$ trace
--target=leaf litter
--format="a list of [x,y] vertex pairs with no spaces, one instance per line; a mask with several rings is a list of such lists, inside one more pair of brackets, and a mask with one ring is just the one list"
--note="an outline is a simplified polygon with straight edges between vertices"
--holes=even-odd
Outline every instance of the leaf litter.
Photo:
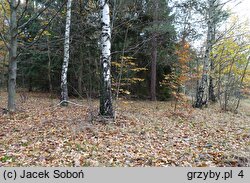
[[[71,104],[67,107],[62,107],[58,105],[58,99],[49,98],[47,94],[37,93],[29,93],[29,99],[24,103],[17,103],[18,112],[10,115],[6,114],[0,114],[0,166],[80,166],[103,167],[146,167],[150,166],[163,167],[173,166],[196,167],[249,166],[250,154],[249,142],[250,136],[249,132],[250,116],[242,112],[237,114],[219,111],[217,106],[212,106],[205,109],[193,109],[190,105],[180,106],[174,112],[170,102],[132,101],[119,100],[117,104],[116,119],[113,121],[106,121],[98,115],[98,101],[92,102],[91,112],[87,100],[72,99],[72,101],[81,105],[75,105]],[[2,107],[6,105],[6,93],[1,93],[3,96],[0,105]]]

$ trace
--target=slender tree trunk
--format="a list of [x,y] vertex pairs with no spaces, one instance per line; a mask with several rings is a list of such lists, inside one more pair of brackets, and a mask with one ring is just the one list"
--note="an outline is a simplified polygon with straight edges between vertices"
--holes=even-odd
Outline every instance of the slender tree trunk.
[[101,69],[101,76],[100,97],[100,115],[102,115],[106,117],[112,118],[114,117],[112,103],[111,82],[111,38],[110,21],[110,17],[109,4],[108,6],[109,0],[100,0],[101,12],[101,25],[102,29],[101,38],[101,57],[100,61]]
[[[154,30],[152,37],[152,50],[151,57],[152,55],[151,68],[151,81],[150,90],[151,100],[154,101],[156,100],[156,75],[157,69],[156,71],[157,65],[157,34],[156,30]],[[158,18],[158,7],[159,5],[158,0],[154,0],[153,17],[154,25],[155,27],[153,28],[156,29]]]
[[0,90],[4,85],[4,66],[1,66],[3,69],[1,73],[0,86]]
[[78,77],[78,91],[80,96],[83,97],[83,84],[82,86],[83,82],[83,71],[84,63],[83,65],[84,56],[83,54],[84,50],[83,46],[81,46],[79,47],[80,53],[80,62],[78,73],[77,71]]
[[78,91],[81,97],[83,96],[83,89],[82,84],[83,80],[82,82],[83,76],[83,62],[81,59],[80,62],[79,72],[78,79]]
[[217,92],[217,98],[219,102],[220,108],[222,108],[222,96],[221,98],[222,90],[221,92],[222,84],[222,77],[223,63],[219,61],[222,60],[222,53],[224,53],[225,47],[224,45],[221,53],[220,56],[221,57],[217,60],[219,60],[218,67],[218,77]]
[[[215,20],[215,4],[216,0],[214,0],[210,3],[209,4],[210,12],[209,16],[211,23],[210,28],[211,34],[211,38],[210,43],[211,41],[211,45],[210,52],[212,49],[212,47],[215,42],[216,25]],[[210,73],[211,73],[209,77],[209,100],[213,102],[216,102],[216,98],[214,90],[214,80],[213,76],[214,70],[214,60],[212,55],[210,55]]]
[[[250,62],[250,57],[248,57],[248,60],[246,64],[241,78],[240,83],[239,89],[241,90],[243,85],[243,83],[247,70],[248,67]],[[240,104],[241,96],[238,97],[240,98],[238,98],[235,110],[236,112]]]
[[67,75],[69,60],[69,51],[70,33],[71,15],[71,1],[73,0],[68,0],[67,5],[67,12],[66,21],[65,34],[64,51],[64,58],[62,67],[61,80],[61,103],[64,107],[65,106],[68,104],[68,92],[67,79]]
[[203,71],[201,80],[199,84],[196,96],[196,100],[194,106],[194,107],[198,108],[202,108],[203,105],[207,105],[209,97],[209,79],[210,61],[210,57],[212,46],[213,28],[213,22],[212,18],[213,10],[211,7],[213,7],[214,0],[208,0],[209,4],[208,15],[208,20],[207,24],[208,26],[207,37],[207,41],[204,59],[203,67]]
[[[100,70],[100,68],[99,59],[94,58],[94,62],[95,68],[94,69],[96,74],[94,74],[95,78],[94,76],[95,79],[93,80],[98,81],[99,80],[99,76],[98,78],[97,74]],[[95,86],[93,90],[93,92],[96,96],[97,93],[99,93],[99,89],[100,83],[99,82],[95,82],[94,86]]]
[[[213,102],[216,102],[216,98],[214,90],[214,80],[213,76],[210,75],[209,78],[209,100]],[[214,68],[212,68],[213,67],[212,64],[213,66],[213,61],[211,61],[211,67],[211,72],[214,71]]]
[[32,76],[29,76],[28,82],[29,86],[28,87],[28,91],[31,92],[33,91],[33,87],[32,83],[33,81],[32,80]]
[[9,58],[7,58],[7,54],[5,54],[4,57],[2,66],[1,79],[1,86],[0,87],[3,87],[3,89],[6,85],[6,81],[5,77],[6,71],[5,64],[3,64],[7,62],[5,61]]
[[224,108],[222,108],[226,111],[228,107],[228,103],[230,98],[231,89],[230,87],[232,83],[231,83],[233,71],[232,71],[234,63],[235,63],[237,59],[236,58],[236,53],[232,60],[229,71],[227,79],[225,86],[224,97]]
[[47,36],[47,41],[48,53],[47,51],[48,57],[48,77],[49,87],[50,97],[52,94],[52,88],[53,90],[52,86],[51,71],[51,55],[50,44],[49,39]]
[[156,101],[156,75],[157,59],[157,40],[156,33],[154,33],[152,40],[152,53],[151,70],[151,82],[150,91],[151,99],[152,101]]
[[222,85],[221,78],[221,74],[222,68],[221,70],[221,65],[219,62],[218,75],[218,83],[217,94],[218,92],[217,96],[220,106],[221,107],[222,107],[221,98],[221,89]]
[[87,56],[88,64],[88,74],[89,72],[88,76],[88,80],[87,84],[88,82],[87,87],[88,87],[87,91],[88,89],[87,93],[88,91],[88,96],[90,99],[91,101],[92,96],[93,92],[92,94],[93,86],[93,80],[92,75],[93,77],[92,72],[93,72],[91,68],[92,63],[91,56],[92,58],[90,51],[87,52],[88,58]]
[[16,0],[11,0],[10,3],[10,36],[9,55],[9,69],[8,74],[9,72],[8,81],[8,108],[9,112],[15,112],[16,108],[15,102],[16,88],[16,82],[17,62],[17,18],[17,13]]

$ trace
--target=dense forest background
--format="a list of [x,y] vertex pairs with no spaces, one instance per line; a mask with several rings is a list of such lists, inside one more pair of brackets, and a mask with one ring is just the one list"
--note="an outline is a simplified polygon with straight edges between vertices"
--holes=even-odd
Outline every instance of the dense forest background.
[[[232,12],[240,1],[222,0],[53,0],[0,0],[0,106],[2,112],[0,118],[1,127],[0,136],[0,165],[60,165],[74,166],[76,162],[82,166],[154,166],[244,166],[249,165],[249,160],[247,146],[249,139],[250,47],[250,23]],[[7,144],[17,142],[15,147],[24,154],[11,154],[14,150]],[[102,126],[102,122],[111,120],[116,126]],[[40,151],[27,151],[33,144]],[[163,150],[166,147],[172,150],[167,157]],[[137,148],[137,144],[141,145],[142,152],[132,150]],[[235,162],[236,153],[235,149],[241,150]],[[123,150],[130,153],[127,161]],[[57,144],[61,144],[60,148],[53,154]],[[113,150],[119,147],[119,157]],[[47,151],[52,153],[53,158],[46,155]],[[100,139],[101,143],[97,143],[95,139]],[[32,158],[28,161],[29,153]],[[38,154],[44,151],[45,155]],[[120,140],[114,140],[114,136]],[[68,152],[69,147],[72,151]]]
[[[110,9],[112,36],[111,62],[112,66],[112,91],[123,97],[158,100],[167,100],[171,98],[181,98],[180,92],[195,98],[198,86],[197,82],[201,79],[205,57],[210,57],[213,63],[212,69],[207,71],[214,80],[214,91],[217,99],[225,103],[222,98],[239,98],[247,88],[249,77],[247,57],[249,53],[248,48],[249,36],[248,25],[225,9],[227,3],[220,1],[212,1],[214,7],[211,11],[211,5],[205,1],[186,0],[182,1],[139,1],[135,0],[129,1],[110,1]],[[66,8],[66,1],[21,1],[17,9],[17,15],[19,28],[17,38],[18,43],[17,72],[17,87],[32,91],[44,91],[59,94],[60,90],[61,74],[63,57]],[[98,97],[100,84],[100,46],[99,42],[100,36],[100,21],[98,1],[72,1],[72,8],[70,47],[70,57],[68,75],[68,88],[70,96],[91,97]],[[1,87],[5,88],[7,84],[8,66],[8,52],[3,41],[8,41],[8,24],[4,17],[9,16],[9,9],[7,1],[1,1],[1,38]],[[213,33],[212,38],[206,37],[210,24],[212,24]],[[152,70],[155,61],[156,70]],[[155,88],[155,93],[152,88],[154,82]]]

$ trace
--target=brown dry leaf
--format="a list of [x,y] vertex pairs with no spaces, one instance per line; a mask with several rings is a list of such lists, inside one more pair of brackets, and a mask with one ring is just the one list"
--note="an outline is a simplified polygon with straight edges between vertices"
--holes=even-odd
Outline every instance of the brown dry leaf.
[[[237,166],[242,165],[249,166],[249,161],[245,161],[249,156],[249,131],[250,117],[244,114],[238,115],[231,113],[222,113],[215,108],[199,109],[194,109],[186,105],[182,105],[174,112],[170,102],[129,101],[119,101],[116,121],[110,124],[100,123],[100,119],[98,116],[98,101],[93,101],[92,112],[93,116],[90,116],[88,102],[75,99],[72,102],[81,104],[82,106],[69,105],[68,107],[61,107],[56,104],[60,101],[56,99],[50,99],[46,94],[36,93],[30,93],[29,101],[24,104],[18,104],[22,111],[10,116],[6,115],[0,115],[0,166],[127,166],[131,167],[138,166],[159,166],[163,167],[168,166]],[[0,102],[0,107],[5,106],[7,98],[5,93],[3,98]]]

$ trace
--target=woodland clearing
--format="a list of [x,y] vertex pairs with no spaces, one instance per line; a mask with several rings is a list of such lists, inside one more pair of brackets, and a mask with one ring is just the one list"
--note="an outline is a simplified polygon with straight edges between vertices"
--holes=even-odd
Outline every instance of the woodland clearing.
[[[0,166],[80,166],[103,167],[139,167],[150,166],[164,167],[168,166],[203,167],[240,166],[249,166],[250,154],[249,134],[250,126],[250,104],[249,100],[244,101],[240,110],[237,114],[230,112],[219,111],[216,105],[203,109],[195,109],[187,104],[178,107],[176,112],[170,102],[161,102],[118,100],[117,107],[116,121],[106,121],[98,116],[98,101],[89,102],[85,100],[74,99],[69,100],[80,105],[71,104],[67,107],[62,107],[58,104],[60,100],[50,98],[48,94],[38,93],[28,93],[28,97],[25,101],[18,97],[17,106],[18,110],[15,114],[9,115],[0,113]],[[7,102],[7,93],[1,92],[0,105],[3,109]]]

